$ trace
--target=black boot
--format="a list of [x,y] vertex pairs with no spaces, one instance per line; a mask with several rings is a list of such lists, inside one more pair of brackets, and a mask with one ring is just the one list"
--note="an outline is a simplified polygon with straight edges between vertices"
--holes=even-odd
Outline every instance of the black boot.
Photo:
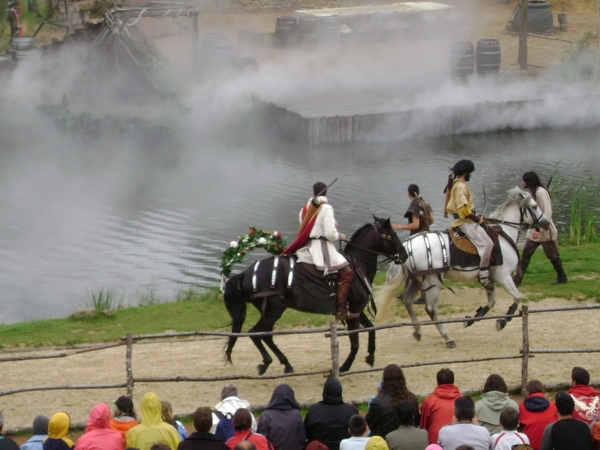
[[566,275],[562,266],[562,260],[559,258],[554,261],[552,261],[552,263],[557,274],[557,279],[550,284],[552,285],[563,284],[567,284],[568,279]]

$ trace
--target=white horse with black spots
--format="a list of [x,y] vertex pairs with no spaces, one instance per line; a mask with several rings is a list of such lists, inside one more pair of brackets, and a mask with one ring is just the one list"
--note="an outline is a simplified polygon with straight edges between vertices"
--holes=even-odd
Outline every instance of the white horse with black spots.
[[[409,256],[408,260],[400,265],[390,265],[384,285],[377,290],[375,297],[379,312],[383,312],[395,297],[396,290],[408,280],[403,297],[403,301],[414,325],[413,337],[419,342],[421,337],[420,325],[413,309],[413,301],[418,293],[422,290],[426,300],[426,311],[433,322],[438,320],[438,301],[444,278],[456,281],[469,282],[478,281],[478,256],[474,255],[475,260],[465,266],[457,264],[452,257],[450,237],[446,232],[429,232],[413,235],[403,243]],[[492,265],[491,272],[494,282],[504,288],[513,298],[513,302],[506,315],[515,314],[521,299],[521,295],[513,282],[511,274],[516,268],[519,261],[519,255],[516,244],[521,227],[536,227],[547,228],[549,223],[529,192],[516,188],[508,190],[508,199],[485,220],[486,225],[497,229],[499,244],[502,255],[502,265]],[[489,283],[486,289],[487,305],[476,310],[475,317],[483,317],[496,303],[494,283]],[[438,329],[448,347],[453,349],[456,345],[442,324],[436,324]],[[498,319],[496,326],[498,331],[504,328],[509,319]],[[470,326],[474,321],[467,321],[464,326]]]

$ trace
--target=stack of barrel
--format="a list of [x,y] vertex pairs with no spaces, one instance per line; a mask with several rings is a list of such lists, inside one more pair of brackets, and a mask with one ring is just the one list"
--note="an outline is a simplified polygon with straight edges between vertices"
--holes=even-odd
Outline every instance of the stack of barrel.
[[473,44],[468,41],[455,42],[451,45],[450,54],[450,70],[453,77],[460,78],[464,78],[473,74],[475,69],[479,75],[498,74],[501,62],[500,42],[496,39],[482,39],[477,42],[476,49],[474,49]]

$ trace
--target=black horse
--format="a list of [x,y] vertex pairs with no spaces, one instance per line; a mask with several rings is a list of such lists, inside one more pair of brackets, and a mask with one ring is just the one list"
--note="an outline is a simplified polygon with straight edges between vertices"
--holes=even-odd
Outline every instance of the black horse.
[[[246,303],[251,302],[261,313],[261,318],[248,332],[270,332],[285,310],[289,307],[300,311],[324,314],[335,314],[335,288],[337,284],[336,275],[331,275],[323,280],[322,274],[317,274],[313,266],[306,267],[296,262],[294,257],[283,256],[269,258],[258,261],[243,272],[230,278],[225,285],[224,301],[232,320],[232,333],[240,333],[246,316]],[[371,285],[377,270],[377,256],[381,255],[393,260],[398,264],[407,260],[406,252],[388,219],[379,219],[374,216],[374,223],[365,225],[355,232],[345,247],[344,255],[356,273],[350,289],[348,297],[351,311],[360,311],[360,317],[347,321],[348,330],[374,326],[363,311],[372,298]],[[258,336],[251,339],[263,357],[263,363],[257,366],[259,374],[264,374],[273,360],[265,348],[263,342],[270,348],[284,367],[284,373],[292,373],[293,369],[287,358],[274,343],[273,336]],[[351,350],[346,360],[340,368],[341,372],[349,370],[359,349],[359,334],[350,334]],[[372,330],[369,334],[367,364],[374,366],[375,334]],[[228,341],[225,354],[227,362],[231,363],[231,354],[238,337],[231,336]]]

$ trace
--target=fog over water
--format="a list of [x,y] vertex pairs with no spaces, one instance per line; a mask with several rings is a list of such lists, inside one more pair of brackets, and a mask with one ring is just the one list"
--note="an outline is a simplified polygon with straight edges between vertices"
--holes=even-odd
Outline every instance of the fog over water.
[[[449,225],[442,219],[443,191],[449,167],[464,157],[475,161],[476,171],[471,183],[479,211],[483,208],[482,188],[485,183],[488,214],[503,200],[505,190],[519,184],[522,172],[536,169],[545,182],[558,163],[564,172],[595,174],[600,171],[599,134],[599,110],[562,111],[555,125],[565,129],[481,134],[435,138],[401,134],[394,143],[348,145],[340,147],[310,148],[282,142],[265,135],[253,135],[238,125],[239,113],[251,108],[251,93],[284,93],[308,82],[279,68],[266,67],[261,73],[244,81],[194,89],[185,103],[192,111],[180,117],[175,148],[148,149],[129,141],[84,142],[60,134],[46,118],[35,111],[37,103],[59,103],[63,90],[36,85],[38,78],[20,68],[8,76],[11,89],[0,97],[0,299],[0,323],[64,316],[83,307],[90,294],[104,288],[113,289],[132,305],[143,295],[170,299],[189,285],[218,285],[220,257],[228,242],[247,232],[249,226],[281,231],[291,243],[297,228],[297,216],[315,181],[337,181],[328,194],[342,232],[349,236],[375,215],[401,222],[408,203],[406,186],[417,182],[424,198],[432,204],[436,219],[435,230]],[[486,102],[488,89],[470,89]],[[448,89],[448,102],[457,102],[457,89]],[[422,101],[443,105],[443,98],[437,95],[434,100]],[[346,81],[348,86],[359,84],[359,78]],[[576,84],[573,89],[582,92],[582,86]]]

